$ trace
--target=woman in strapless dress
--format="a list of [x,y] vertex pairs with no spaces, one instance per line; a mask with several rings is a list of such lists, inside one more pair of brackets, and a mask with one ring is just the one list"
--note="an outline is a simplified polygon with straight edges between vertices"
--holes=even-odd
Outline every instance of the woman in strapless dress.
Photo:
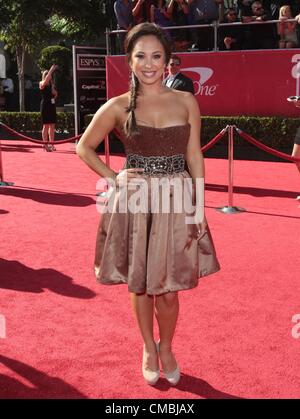
[[[204,213],[204,164],[200,146],[200,114],[197,102],[191,93],[176,91],[162,85],[162,78],[171,54],[169,44],[160,28],[154,24],[143,23],[128,31],[125,46],[132,77],[130,91],[120,96],[111,99],[99,109],[77,145],[77,154],[99,175],[106,178],[111,186],[102,213],[97,235],[95,261],[96,279],[103,284],[127,284],[131,297],[133,308],[144,344],[143,350],[142,371],[145,381],[151,385],[155,385],[160,376],[159,361],[165,377],[171,385],[176,385],[180,378],[180,369],[171,348],[179,312],[178,291],[196,288],[199,278],[216,272],[220,269],[211,235]],[[95,152],[100,140],[115,128],[121,131],[126,154],[125,168],[118,174],[100,160]],[[154,312],[158,323],[159,342],[155,341],[153,329]],[[190,172],[185,171],[185,162],[188,166]]]

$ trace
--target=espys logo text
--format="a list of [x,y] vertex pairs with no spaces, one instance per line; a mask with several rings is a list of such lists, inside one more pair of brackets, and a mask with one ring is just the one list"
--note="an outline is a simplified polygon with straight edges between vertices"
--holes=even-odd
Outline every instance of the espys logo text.
[[[214,72],[211,68],[205,67],[190,67],[188,68],[183,68],[182,71],[185,72],[189,72],[194,73],[193,81],[194,85],[195,93],[195,95],[206,96],[215,96],[218,85],[213,85],[205,84],[212,76]],[[194,79],[195,77],[196,79],[195,81]]]
[[95,71],[96,70],[105,70],[105,58],[95,54],[80,54],[78,55],[77,56],[77,70]]

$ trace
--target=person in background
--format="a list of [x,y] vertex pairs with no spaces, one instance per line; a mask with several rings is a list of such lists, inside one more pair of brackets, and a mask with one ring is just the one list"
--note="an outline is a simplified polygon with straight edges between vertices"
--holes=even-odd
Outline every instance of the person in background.
[[[219,9],[222,9],[224,0],[188,0],[189,11],[188,14],[188,20],[190,25],[202,25],[211,24],[215,21],[219,21]],[[212,27],[204,27],[199,29],[195,29],[191,31],[191,37],[193,44],[191,48],[192,51],[208,51],[213,49],[214,45],[214,33]]]
[[25,110],[27,111],[31,111],[32,109],[31,110],[32,95],[31,95],[33,87],[33,84],[31,79],[30,76],[26,75],[25,76],[25,82],[24,86],[25,92]]
[[279,49],[288,48],[294,48],[298,46],[298,42],[296,30],[297,22],[287,22],[286,20],[293,18],[291,9],[289,5],[285,5],[280,8],[279,13],[279,19],[281,22],[277,24],[278,32],[280,37],[279,44]]
[[[242,46],[242,35],[241,26],[239,25],[237,26],[227,26],[219,28],[219,46],[220,50],[240,50]],[[224,19],[224,23],[233,23],[238,22],[237,12],[235,8],[229,8],[225,13]]]
[[50,69],[43,71],[42,75],[42,79],[39,84],[40,89],[42,97],[40,108],[41,115],[43,127],[42,132],[42,136],[44,144],[44,150],[49,151],[55,151],[55,147],[53,145],[47,144],[50,141],[54,141],[56,118],[56,112],[55,99],[57,98],[58,94],[53,82],[52,77],[53,73],[58,67],[57,65],[53,64]]
[[[167,11],[174,26],[185,26],[189,24],[188,15],[189,17],[189,8],[187,0],[169,0],[167,7]],[[185,50],[189,43],[188,38],[189,40],[190,34],[188,29],[180,28],[182,29],[175,29],[171,31],[172,39],[174,39],[174,51],[180,51]]]
[[169,73],[166,79],[165,78],[162,84],[173,89],[183,91],[189,92],[194,94],[194,90],[193,81],[188,77],[182,74],[180,71],[181,60],[179,56],[173,54],[167,67]]
[[[169,27],[173,25],[170,14],[168,13],[167,2],[166,0],[158,0],[157,5],[152,4],[150,9],[151,23],[154,23],[162,27]],[[165,34],[168,39],[169,39],[170,43],[173,43],[173,40],[171,34],[169,30],[165,30]]]
[[151,20],[151,7],[152,5],[156,5],[157,1],[155,0],[134,0],[134,6],[133,11],[134,19],[134,23],[137,24],[145,22],[150,22]]
[[271,20],[270,12],[265,10],[260,1],[254,1],[251,6],[252,12],[252,16],[242,16],[242,20],[244,23],[255,22],[258,24],[254,25],[247,25],[244,32],[244,42],[243,49],[272,49],[276,47],[276,40],[277,36],[276,31],[276,24],[264,24],[265,21]]
[[237,5],[236,3],[237,11],[239,19],[242,19],[242,15],[243,17],[248,16],[252,16],[252,12],[251,5],[253,2],[253,0],[237,0]]
[[5,98],[5,111],[7,111],[9,112],[13,110],[13,100],[14,88],[14,84],[12,79],[7,77],[8,78],[3,79],[2,82],[3,93]]
[[[133,4],[131,0],[116,0],[114,4],[114,10],[117,20],[117,26],[118,30],[124,30],[128,31],[133,25]],[[126,34],[124,33],[119,33],[118,36],[120,47],[120,53],[124,55],[124,43]]]

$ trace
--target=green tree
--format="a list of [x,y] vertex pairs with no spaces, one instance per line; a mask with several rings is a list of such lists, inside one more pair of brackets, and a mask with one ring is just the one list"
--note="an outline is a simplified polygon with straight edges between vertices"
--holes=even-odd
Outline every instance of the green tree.
[[31,0],[0,0],[0,12],[6,17],[0,21],[0,35],[6,46],[16,57],[18,70],[19,88],[19,103],[20,111],[25,111],[24,88],[24,66],[25,54],[33,52],[37,46],[41,45],[49,36],[50,27],[45,23],[51,14],[51,2],[43,0],[39,0],[38,5],[34,8]]
[[23,111],[25,107],[24,94],[24,61],[26,53],[33,53],[50,44],[53,37],[53,29],[63,36],[70,36],[81,41],[86,41],[97,40],[101,34],[105,31],[105,27],[109,24],[109,17],[106,11],[106,5],[111,3],[111,1],[99,0],[40,0],[34,5],[31,0],[0,0],[0,37],[4,41],[6,46],[16,57],[18,69],[19,85],[19,97],[20,111]]
[[50,19],[50,25],[53,31],[55,31],[78,42],[97,42],[104,32],[106,27],[110,26],[113,0],[108,1],[106,0],[65,0],[62,6],[59,0],[54,0],[54,8],[55,12]]

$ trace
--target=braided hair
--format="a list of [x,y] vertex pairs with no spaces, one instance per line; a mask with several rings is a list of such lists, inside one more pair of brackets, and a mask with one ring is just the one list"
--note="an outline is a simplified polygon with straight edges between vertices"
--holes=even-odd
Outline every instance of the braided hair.
[[139,81],[135,74],[132,71],[131,75],[130,90],[130,101],[128,107],[126,107],[126,112],[129,113],[129,114],[126,121],[125,122],[125,133],[127,136],[134,135],[138,133],[138,129],[136,121],[135,112],[137,105],[138,90],[139,86]]
[[[132,62],[131,61],[131,56],[135,45],[139,38],[151,35],[156,37],[162,45],[165,53],[165,64],[167,65],[169,61],[171,56],[171,52],[170,45],[162,29],[158,25],[146,22],[135,26],[129,31],[126,37],[125,44],[125,49],[128,63]],[[125,122],[124,131],[127,137],[134,135],[138,133],[138,127],[136,122],[135,111],[137,105],[137,101],[139,90],[139,81],[135,74],[132,72],[131,76],[130,89],[130,97],[129,104],[126,108],[126,112],[129,114]]]

